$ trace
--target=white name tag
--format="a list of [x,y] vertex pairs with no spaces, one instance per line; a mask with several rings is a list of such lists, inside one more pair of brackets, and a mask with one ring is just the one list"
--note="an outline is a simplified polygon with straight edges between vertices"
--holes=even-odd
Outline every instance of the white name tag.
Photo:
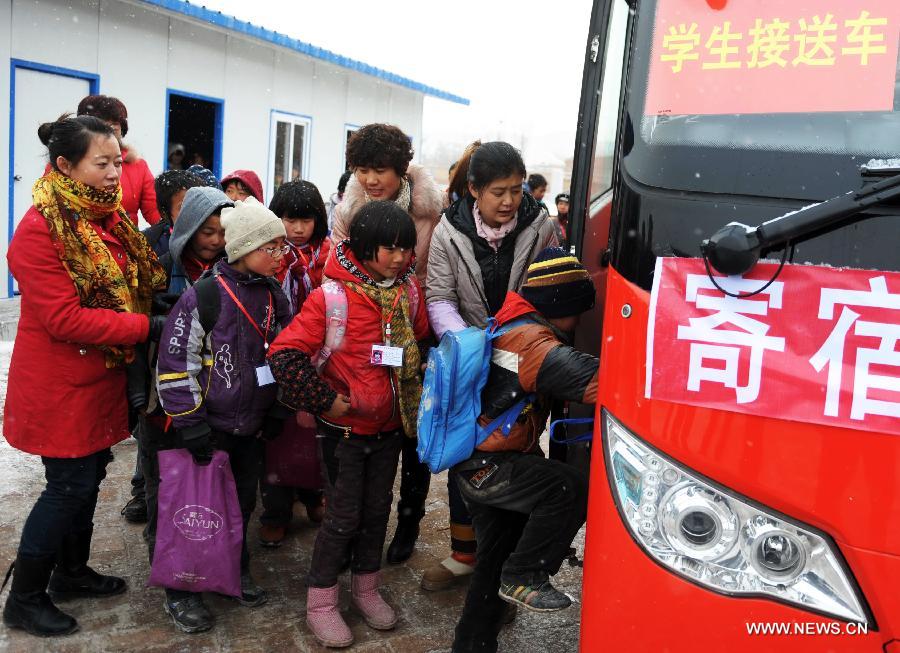
[[268,364],[260,366],[255,369],[258,384],[260,387],[275,383],[274,377]]
[[402,367],[403,363],[403,348],[384,345],[373,345],[371,354],[370,363],[374,365],[397,367]]

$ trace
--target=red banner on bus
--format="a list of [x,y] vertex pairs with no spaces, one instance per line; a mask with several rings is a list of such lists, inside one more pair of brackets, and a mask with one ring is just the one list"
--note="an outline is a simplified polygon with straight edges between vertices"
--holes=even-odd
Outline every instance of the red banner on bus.
[[658,0],[645,111],[647,115],[740,114],[851,111],[893,111],[900,31],[900,2],[893,0],[719,0],[714,10],[708,0]]
[[659,258],[656,266],[648,328],[646,396],[650,398],[750,414],[900,435],[900,273],[786,265],[773,283],[757,294],[741,298],[726,296],[716,285],[733,294],[748,294],[761,288],[777,274],[778,264],[761,263],[743,277],[709,276],[701,259]]

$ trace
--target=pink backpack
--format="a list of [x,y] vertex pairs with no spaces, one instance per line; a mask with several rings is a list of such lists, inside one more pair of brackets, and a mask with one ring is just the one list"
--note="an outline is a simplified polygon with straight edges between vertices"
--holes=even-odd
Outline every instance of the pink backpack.
[[[325,302],[325,314],[326,328],[325,343],[314,360],[317,371],[321,374],[329,358],[334,352],[339,350],[346,332],[348,309],[346,291],[343,283],[328,278],[322,285]],[[419,299],[419,288],[412,275],[405,283],[409,301],[411,320],[416,321]]]

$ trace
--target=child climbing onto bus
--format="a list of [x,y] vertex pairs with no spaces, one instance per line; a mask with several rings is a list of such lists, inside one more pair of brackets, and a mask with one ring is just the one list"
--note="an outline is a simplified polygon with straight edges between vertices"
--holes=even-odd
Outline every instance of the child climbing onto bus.
[[417,229],[408,213],[391,201],[373,201],[362,206],[350,226],[348,239],[337,243],[324,268],[327,281],[305,301],[300,314],[272,345],[269,362],[287,405],[317,415],[320,452],[325,468],[326,513],[315,543],[308,580],[307,623],[317,640],[328,647],[347,647],[354,638],[338,609],[338,577],[349,561],[353,602],[369,626],[382,631],[394,628],[398,616],[379,594],[382,552],[392,501],[392,490],[403,437],[415,437],[418,406],[422,388],[421,365],[426,359],[423,349],[431,337],[423,299],[414,271],[413,254]]
[[451,473],[472,515],[478,550],[477,561],[452,649],[454,653],[495,652],[506,602],[540,613],[568,608],[572,600],[552,586],[548,577],[558,572],[571,543],[586,519],[587,481],[579,470],[563,462],[545,459],[537,440],[546,427],[552,398],[594,404],[597,390],[598,360],[567,345],[581,314],[594,306],[595,290],[591,277],[575,257],[556,247],[543,250],[528,268],[526,282],[519,293],[509,292],[496,317],[498,327],[512,323],[510,330],[494,339],[488,381],[482,394],[482,415],[478,422],[483,427],[525,398],[525,408],[506,436],[500,427],[478,446],[470,458],[453,467]]
[[[283,258],[276,276],[291,305],[292,316],[299,314],[304,301],[314,289],[321,285],[325,263],[331,250],[331,241],[328,236],[327,213],[324,202],[316,186],[310,182],[301,180],[284,183],[277,189],[269,207],[271,211],[282,219],[290,248]],[[304,504],[307,516],[312,523],[320,524],[324,515],[324,505],[320,478],[311,479],[303,488],[275,484],[264,476],[260,483],[260,492],[264,510],[260,517],[259,541],[265,547],[278,547],[282,543],[293,515],[292,508],[295,496]],[[306,442],[298,440],[307,434],[296,424],[296,420],[287,420],[285,428],[290,430],[285,436],[297,439],[293,451],[305,451]],[[310,443],[315,448],[314,431]],[[266,455],[275,455],[271,450]]]
[[[160,350],[157,366],[159,398],[175,429],[176,446],[187,448],[198,461],[210,457],[214,448],[228,452],[243,520],[243,543],[241,555],[241,605],[253,607],[266,603],[267,594],[250,576],[246,531],[255,503],[262,456],[262,441],[279,435],[288,412],[276,402],[277,386],[265,366],[266,351],[281,327],[291,319],[288,303],[274,277],[285,250],[285,231],[281,220],[252,197],[221,209],[227,262],[222,260],[182,295],[170,313],[160,341],[168,344]],[[199,594],[167,588],[165,609],[183,632],[198,632],[212,628],[213,621]],[[198,189],[223,195],[213,188]]]

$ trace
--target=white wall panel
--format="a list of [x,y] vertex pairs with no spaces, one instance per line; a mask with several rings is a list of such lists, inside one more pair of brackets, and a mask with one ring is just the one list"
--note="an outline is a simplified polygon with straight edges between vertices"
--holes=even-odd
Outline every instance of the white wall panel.
[[153,174],[161,173],[166,155],[164,140],[169,18],[156,11],[112,0],[102,0],[100,11],[99,40],[99,72],[101,76],[101,92],[121,99],[126,105],[129,115],[129,131],[124,141],[146,160]]
[[385,119],[386,117],[378,105],[379,92],[378,87],[380,83],[376,79],[350,72],[348,83],[347,110],[347,122],[359,125],[363,125]]
[[237,169],[251,169],[259,175],[265,188],[268,163],[269,124],[274,67],[273,48],[238,37],[228,36],[226,50],[226,72],[223,156],[222,175]]
[[168,47],[168,88],[223,99],[226,85],[225,53],[226,49],[226,34],[202,25],[173,17],[170,24]]
[[316,75],[316,65],[312,59],[277,48],[275,52],[271,99],[274,109],[289,112],[310,115],[313,109],[314,76]]
[[321,62],[316,62],[315,67],[313,99],[312,153],[309,179],[317,186],[325,199],[336,189],[338,180],[343,171],[344,133],[344,124],[353,121],[347,118],[349,109],[348,90],[349,77],[353,75],[337,67]]
[[12,23],[12,57],[93,73],[97,72],[98,0],[74,0],[70,2],[30,0],[13,0]]

